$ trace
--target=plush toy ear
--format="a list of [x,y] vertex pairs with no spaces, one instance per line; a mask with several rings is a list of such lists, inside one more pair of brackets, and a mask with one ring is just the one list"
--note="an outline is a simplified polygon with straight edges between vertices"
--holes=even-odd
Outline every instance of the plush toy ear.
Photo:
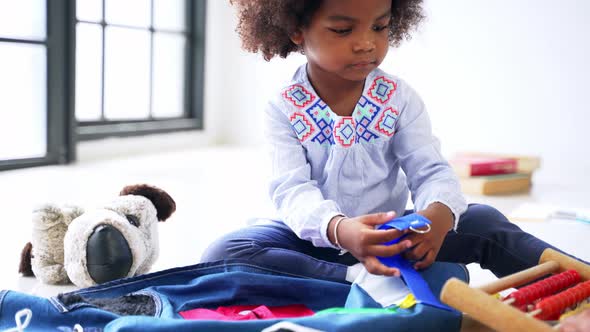
[[134,185],[126,186],[120,193],[121,196],[128,195],[136,195],[143,196],[149,199],[154,205],[157,211],[157,216],[159,221],[164,221],[169,218],[176,209],[176,205],[174,200],[172,199],[170,195],[163,190],[156,187],[145,184]]
[[21,253],[21,259],[18,272],[20,273],[24,276],[34,276],[33,269],[32,271],[31,259],[32,245],[29,241],[23,249]]

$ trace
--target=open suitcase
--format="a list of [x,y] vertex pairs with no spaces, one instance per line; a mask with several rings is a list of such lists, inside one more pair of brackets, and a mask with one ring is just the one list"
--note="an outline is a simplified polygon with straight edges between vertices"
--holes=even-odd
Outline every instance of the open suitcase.
[[[13,328],[27,318],[25,331],[219,331],[260,331],[284,320],[302,327],[326,331],[460,331],[461,314],[454,310],[444,310],[421,304],[408,309],[385,310],[361,288],[354,284],[308,278],[297,274],[296,267],[291,271],[282,271],[270,266],[263,266],[240,260],[227,260],[171,269],[115,281],[49,298],[44,298],[13,291],[0,291],[0,331]],[[182,314],[197,309],[214,309],[220,307],[238,305],[276,307],[293,305],[302,306],[311,310],[313,314],[295,318],[279,318],[248,320],[185,319]],[[448,269],[425,270],[422,274],[437,273],[437,279],[444,280],[452,277],[467,280],[466,270],[456,264],[450,264]],[[439,295],[443,283],[430,285],[435,296]],[[18,317],[24,310],[28,313],[27,317]],[[286,331],[291,330],[283,328],[275,331]],[[323,311],[330,308],[345,308]],[[366,308],[381,308],[372,311]]]

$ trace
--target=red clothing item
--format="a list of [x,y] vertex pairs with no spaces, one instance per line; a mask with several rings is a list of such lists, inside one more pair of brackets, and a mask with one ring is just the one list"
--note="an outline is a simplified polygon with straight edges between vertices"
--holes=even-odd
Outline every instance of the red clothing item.
[[313,315],[315,313],[303,304],[295,304],[293,305],[268,307],[264,305],[243,305],[237,306],[219,307],[215,310],[205,309],[200,308],[179,312],[179,313],[184,319],[201,320],[232,320],[236,321],[241,320],[255,320],[262,319],[285,318],[301,317]]

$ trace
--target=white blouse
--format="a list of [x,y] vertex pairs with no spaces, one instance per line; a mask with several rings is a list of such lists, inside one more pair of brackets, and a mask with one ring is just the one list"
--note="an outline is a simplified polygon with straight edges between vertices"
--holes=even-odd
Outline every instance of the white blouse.
[[278,219],[292,229],[300,238],[310,241],[317,247],[334,247],[327,238],[327,227],[331,218],[339,214],[353,217],[377,212],[396,211],[398,215],[403,215],[410,191],[416,211],[424,209],[433,202],[439,202],[448,206],[455,216],[455,228],[459,217],[466,210],[467,205],[461,193],[458,180],[447,162],[440,153],[440,142],[433,136],[429,118],[422,100],[413,89],[400,79],[377,69],[370,73],[366,79],[363,93],[357,104],[352,116],[338,116],[322,101],[314,90],[308,78],[305,64],[296,71],[291,82],[270,102],[265,115],[265,136],[270,149],[272,164],[270,195],[278,214]]

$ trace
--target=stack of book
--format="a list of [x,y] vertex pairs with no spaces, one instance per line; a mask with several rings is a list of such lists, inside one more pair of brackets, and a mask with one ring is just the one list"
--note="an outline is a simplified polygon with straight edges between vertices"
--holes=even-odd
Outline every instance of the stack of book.
[[539,168],[541,162],[539,157],[518,155],[491,154],[487,153],[460,153],[449,160],[449,162],[459,177],[462,189],[465,194],[486,195],[501,195],[528,192],[532,185],[532,175],[535,170]]

